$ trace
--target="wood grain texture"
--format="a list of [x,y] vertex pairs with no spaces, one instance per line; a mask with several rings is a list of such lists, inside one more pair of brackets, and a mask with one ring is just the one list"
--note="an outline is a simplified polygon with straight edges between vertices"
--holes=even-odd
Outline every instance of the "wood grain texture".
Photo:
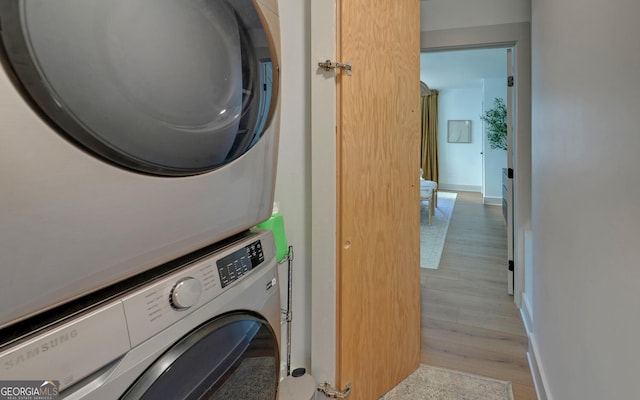
[[506,227],[499,207],[482,205],[482,196],[478,193],[459,192],[451,220],[439,269],[435,270],[421,269],[422,307],[422,345],[421,362],[432,365],[467,372],[513,382],[515,400],[537,399],[526,356],[528,345],[526,334],[518,311],[511,296],[506,293],[507,284],[506,263],[507,246]]
[[342,62],[352,61],[353,75],[340,74],[338,81],[339,100],[338,155],[338,328],[338,385],[342,388],[348,382],[352,383],[352,400],[376,399],[418,368],[420,355],[419,196],[419,154],[420,138],[419,21],[420,5],[418,0],[350,0],[341,2],[339,45]]

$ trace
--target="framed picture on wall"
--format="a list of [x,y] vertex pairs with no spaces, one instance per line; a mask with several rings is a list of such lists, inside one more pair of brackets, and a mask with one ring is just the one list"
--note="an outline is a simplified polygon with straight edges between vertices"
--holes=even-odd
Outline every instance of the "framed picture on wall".
[[471,143],[471,120],[448,120],[448,143]]

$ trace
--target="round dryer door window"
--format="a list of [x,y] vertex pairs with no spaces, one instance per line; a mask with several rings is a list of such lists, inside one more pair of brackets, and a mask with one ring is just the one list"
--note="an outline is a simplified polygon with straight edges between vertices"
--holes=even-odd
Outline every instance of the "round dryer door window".
[[144,173],[171,176],[185,176],[203,173],[218,168],[239,157],[256,144],[270,122],[276,104],[278,67],[269,30],[260,11],[251,0],[59,0],[53,1],[1,0],[2,38],[5,56],[19,86],[34,109],[54,128],[85,150],[115,164]]
[[259,317],[247,314],[230,314],[214,320],[198,328],[178,342],[153,363],[120,399],[123,400],[147,400],[164,399],[181,400],[192,399],[221,400],[237,399],[250,400],[275,400],[277,392],[279,357],[277,340],[267,321]]

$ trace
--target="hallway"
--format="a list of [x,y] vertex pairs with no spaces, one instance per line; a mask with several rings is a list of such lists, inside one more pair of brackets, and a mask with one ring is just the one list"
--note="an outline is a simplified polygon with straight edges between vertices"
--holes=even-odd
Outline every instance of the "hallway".
[[527,339],[518,309],[513,302],[513,296],[507,295],[506,250],[506,230],[501,207],[483,205],[481,193],[458,192],[439,268],[435,270],[421,268],[422,341],[421,362],[427,364],[504,380],[512,381],[515,400],[537,399],[527,360]]

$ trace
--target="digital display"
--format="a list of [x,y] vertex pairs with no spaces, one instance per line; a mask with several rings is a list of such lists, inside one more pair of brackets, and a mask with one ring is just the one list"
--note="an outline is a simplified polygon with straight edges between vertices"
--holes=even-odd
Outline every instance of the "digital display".
[[217,266],[222,288],[223,288],[234,282],[260,264],[264,261],[264,255],[261,242],[258,240],[245,247],[217,260]]

